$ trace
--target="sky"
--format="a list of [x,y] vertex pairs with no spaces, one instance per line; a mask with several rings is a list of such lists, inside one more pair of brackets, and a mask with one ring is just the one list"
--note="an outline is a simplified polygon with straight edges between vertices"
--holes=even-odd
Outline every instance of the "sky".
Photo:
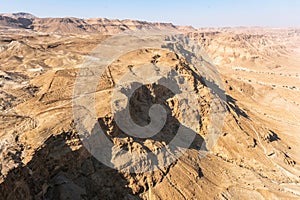
[[251,26],[288,27],[300,27],[300,0],[184,0],[179,1],[173,0],[110,0],[112,1],[104,0],[0,0],[0,13],[27,12],[39,17],[62,17],[71,16],[81,18],[88,18],[101,17],[112,19],[133,19],[154,22],[170,22],[176,25],[190,25],[196,28],[205,27]]

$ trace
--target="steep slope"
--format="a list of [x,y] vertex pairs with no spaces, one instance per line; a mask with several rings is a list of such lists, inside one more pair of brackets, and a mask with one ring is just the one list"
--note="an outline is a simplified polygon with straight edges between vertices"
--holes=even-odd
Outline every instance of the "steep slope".
[[[4,14],[0,15],[0,26],[27,29],[33,30],[39,32],[54,33],[52,32],[68,34],[89,33],[113,34],[121,32],[125,30],[136,30],[154,28],[164,28],[172,30],[175,30],[176,28],[173,24],[169,23],[151,23],[143,21],[131,20],[116,20],[118,19],[111,20],[104,18],[100,18],[82,19],[70,17],[68,18],[39,18],[27,13],[16,13],[12,14]],[[180,29],[185,29],[185,27],[180,27]]]
[[[199,126],[192,130],[196,134],[196,138],[184,155],[172,164],[153,172],[133,173],[111,169],[92,156],[83,145],[78,135],[72,109],[72,100],[75,81],[84,58],[100,43],[104,41],[108,36],[89,34],[95,31],[103,34],[121,31],[123,26],[127,29],[139,29],[145,27],[169,26],[172,31],[173,25],[157,24],[123,20],[90,19],[84,20],[74,18],[54,19],[41,19],[23,14],[13,16],[17,19],[24,17],[34,21],[31,29],[39,31],[20,32],[12,28],[1,30],[0,73],[0,83],[1,87],[0,100],[1,175],[0,196],[6,199],[126,199],[299,199],[300,158],[298,148],[300,139],[298,134],[300,113],[299,104],[299,79],[297,70],[299,50],[297,51],[298,32],[290,29],[278,31],[264,30],[256,31],[235,29],[194,32],[189,35],[206,49],[209,56],[203,56],[204,62],[209,62],[210,56],[219,71],[224,83],[226,98],[222,99],[226,109],[226,116],[221,134],[216,145],[205,157],[200,157],[199,151],[207,133],[211,118],[212,98],[209,91],[219,89],[210,85],[196,68],[179,55],[166,51],[154,49],[141,49],[127,53],[110,64],[99,82],[95,93],[97,118],[107,137],[116,147],[136,152],[153,152],[169,143],[183,119],[190,119],[193,113],[188,112],[195,108],[200,115]],[[167,124],[156,137],[145,139],[136,138],[126,134],[118,127],[110,102],[113,89],[125,73],[137,77],[144,63],[153,71],[162,71],[162,66],[167,66],[182,76],[184,81],[190,86],[199,103],[197,108],[186,107],[190,118],[185,118],[179,109],[180,103],[169,90],[156,84],[146,84],[137,90],[130,100],[131,114],[136,123],[142,125],[149,123],[148,111],[153,103],[160,103],[168,112]],[[42,32],[58,32],[55,35]],[[282,32],[288,33],[282,38]],[[20,27],[17,20],[15,27]],[[72,31],[72,36],[65,34]]]

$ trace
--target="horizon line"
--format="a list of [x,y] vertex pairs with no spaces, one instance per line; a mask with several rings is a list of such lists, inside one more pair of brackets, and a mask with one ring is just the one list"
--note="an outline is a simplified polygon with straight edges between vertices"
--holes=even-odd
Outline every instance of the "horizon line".
[[272,29],[289,28],[300,28],[300,26],[277,26],[263,25],[265,26],[257,25],[234,25],[232,26],[228,25],[210,26],[206,26],[196,27],[192,25],[183,25],[175,24],[174,22],[158,21],[142,19],[123,18],[123,19],[118,18],[100,17],[89,17],[69,16],[70,15],[62,16],[40,16],[33,14],[29,12],[23,11],[16,11],[18,12],[6,13],[0,13],[0,15],[27,14],[34,16],[36,18],[41,18],[39,19],[48,18],[54,18],[52,19],[59,18],[61,19],[66,18],[73,18],[85,20],[86,19],[101,19],[114,20],[123,21],[128,20],[141,22],[154,23],[166,24],[170,24],[177,27],[190,27],[197,30],[197,29],[208,28],[255,28],[268,28]]

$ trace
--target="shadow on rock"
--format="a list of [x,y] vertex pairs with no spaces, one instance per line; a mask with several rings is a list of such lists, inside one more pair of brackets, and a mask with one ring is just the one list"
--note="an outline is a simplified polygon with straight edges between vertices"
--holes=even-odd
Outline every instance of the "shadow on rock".
[[56,136],[51,136],[35,154],[32,159],[27,165],[13,169],[9,172],[4,181],[0,186],[0,193],[1,199],[76,199],[140,199],[139,197],[132,194],[130,189],[126,187],[127,181],[115,170],[104,165],[91,156],[86,149],[82,147],[80,142],[75,133],[66,132]]

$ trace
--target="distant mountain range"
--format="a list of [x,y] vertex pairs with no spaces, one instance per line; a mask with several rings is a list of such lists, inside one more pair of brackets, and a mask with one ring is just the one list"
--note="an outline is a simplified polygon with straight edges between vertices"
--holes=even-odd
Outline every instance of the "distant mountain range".
[[125,19],[125,20],[112,19],[100,18],[95,18],[83,19],[71,17],[59,18],[40,18],[28,13],[19,12],[21,13],[5,14],[0,14],[0,26],[33,30],[33,31],[51,33],[51,32],[64,33],[104,33],[111,34],[120,32],[126,30],[135,30],[151,28],[163,28],[173,30],[194,31],[197,30],[190,26],[176,26],[171,23],[153,23],[144,21],[132,20]]

